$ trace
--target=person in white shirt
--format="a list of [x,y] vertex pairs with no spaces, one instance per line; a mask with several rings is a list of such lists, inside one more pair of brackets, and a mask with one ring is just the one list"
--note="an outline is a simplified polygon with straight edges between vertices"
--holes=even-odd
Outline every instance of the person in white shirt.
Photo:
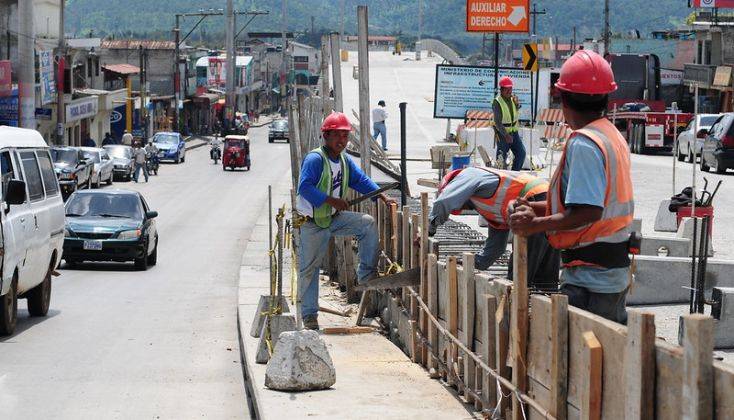
[[128,131],[126,130],[123,135],[121,139],[121,142],[123,145],[132,146],[133,138],[132,134]]
[[383,150],[387,150],[387,131],[385,122],[388,117],[387,111],[385,109],[385,100],[380,100],[377,107],[372,110],[373,130],[373,138],[377,141],[378,135],[381,136]]

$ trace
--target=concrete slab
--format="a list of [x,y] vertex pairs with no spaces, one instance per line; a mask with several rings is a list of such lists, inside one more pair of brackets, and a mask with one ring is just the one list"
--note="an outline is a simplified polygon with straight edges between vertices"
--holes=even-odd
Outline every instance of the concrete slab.
[[671,213],[668,208],[671,200],[667,199],[660,202],[655,220],[654,229],[655,231],[664,232],[676,232],[678,229],[676,217],[676,213]]
[[645,236],[642,238],[641,249],[641,255],[680,257],[690,257],[691,243],[690,239],[672,237],[650,236]]

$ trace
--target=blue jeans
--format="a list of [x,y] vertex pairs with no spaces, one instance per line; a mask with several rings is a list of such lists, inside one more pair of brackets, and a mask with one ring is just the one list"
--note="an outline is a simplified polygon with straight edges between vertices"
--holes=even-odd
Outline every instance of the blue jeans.
[[497,151],[498,158],[501,158],[503,162],[506,161],[508,151],[512,150],[514,157],[511,169],[515,171],[521,170],[525,161],[526,153],[524,146],[518,132],[515,132],[511,134],[513,138],[513,142],[509,144],[500,136],[498,143],[498,153]]
[[317,315],[319,307],[319,273],[324,257],[328,250],[328,245],[330,238],[340,236],[355,236],[358,241],[358,253],[360,262],[357,271],[358,281],[362,283],[370,279],[376,272],[379,248],[379,240],[375,220],[369,215],[354,212],[342,211],[333,217],[331,225],[327,228],[320,228],[312,221],[308,221],[300,227],[300,239],[299,254],[298,299],[301,303],[301,316]]
[[149,174],[148,175],[147,165],[145,164],[141,164],[135,163],[135,168],[133,177],[135,182],[138,182],[139,178],[139,173],[141,169],[142,169],[145,179],[146,182],[148,182]]
[[383,149],[387,149],[387,132],[386,125],[384,121],[378,122],[373,123],[373,137],[377,142],[378,135],[381,136],[382,144]]
[[488,234],[489,233],[482,250],[475,257],[475,267],[480,270],[486,270],[506,251],[508,242],[509,233],[510,231],[506,229],[496,229],[490,226]]

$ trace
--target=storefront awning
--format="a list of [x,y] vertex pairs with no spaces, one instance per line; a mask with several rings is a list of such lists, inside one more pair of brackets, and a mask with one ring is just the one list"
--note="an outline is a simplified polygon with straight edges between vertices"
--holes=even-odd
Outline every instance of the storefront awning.
[[219,99],[219,95],[210,93],[203,93],[194,97],[193,100],[195,103],[211,105],[212,104],[216,104]]

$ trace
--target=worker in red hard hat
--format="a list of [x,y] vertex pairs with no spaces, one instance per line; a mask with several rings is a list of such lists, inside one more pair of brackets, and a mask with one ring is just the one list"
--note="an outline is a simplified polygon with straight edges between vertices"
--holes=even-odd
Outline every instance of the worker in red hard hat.
[[[439,195],[433,203],[429,217],[429,235],[433,235],[438,227],[446,222],[451,214],[460,214],[461,209],[474,209],[489,224],[488,235],[483,248],[475,257],[475,268],[482,270],[488,269],[506,252],[509,234],[509,207],[520,197],[533,201],[545,201],[547,197],[548,182],[535,176],[528,172],[519,172],[482,167],[469,167],[448,172],[439,186]],[[551,247],[543,233],[537,233],[528,239],[527,267],[528,285],[537,289],[557,292],[560,264],[560,252]],[[512,279],[512,263],[507,278]]]
[[533,203],[520,199],[510,219],[512,229],[516,234],[527,235],[545,231],[551,246],[561,250],[563,269],[561,277],[561,292],[569,296],[569,303],[614,321],[626,323],[625,301],[631,277],[630,271],[629,244],[634,208],[629,152],[626,140],[605,116],[609,94],[617,89],[612,70],[608,62],[598,54],[588,50],[580,50],[567,60],[562,67],[556,87],[560,90],[565,120],[574,131],[567,141],[560,162],[552,179],[546,203]]
[[[347,117],[343,113],[335,112],[326,117],[322,125],[323,145],[309,152],[302,162],[296,202],[296,210],[305,220],[300,229],[298,299],[304,328],[318,330],[318,322],[319,272],[323,258],[328,250],[329,238],[336,236],[354,236],[358,240],[359,252],[358,281],[362,283],[375,276],[378,258],[379,242],[375,221],[370,215],[350,211],[346,198],[349,187],[364,195],[379,189],[376,183],[371,179],[343,152],[347,145],[352,127]],[[394,202],[382,193],[379,198],[388,203]]]
[[503,168],[507,160],[508,151],[512,150],[514,158],[511,168],[515,171],[521,170],[524,164],[526,153],[525,148],[519,135],[519,103],[516,96],[513,95],[513,82],[511,78],[504,76],[499,81],[500,92],[493,101],[492,105],[493,111],[494,125],[498,138],[498,144],[497,157],[501,160]]

